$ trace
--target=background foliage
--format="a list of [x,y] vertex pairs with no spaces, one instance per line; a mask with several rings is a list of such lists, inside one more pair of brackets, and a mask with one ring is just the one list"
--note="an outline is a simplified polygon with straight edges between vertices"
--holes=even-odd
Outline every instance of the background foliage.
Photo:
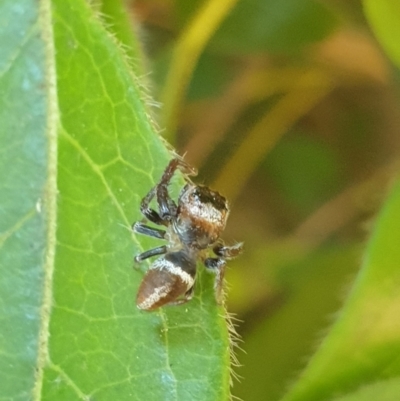
[[[246,353],[239,352],[241,382],[234,385],[233,394],[245,400],[287,400],[374,399],[375,390],[389,399],[397,399],[398,371],[394,353],[399,344],[396,314],[399,299],[390,289],[396,286],[400,261],[394,245],[399,242],[396,193],[390,193],[398,167],[400,113],[398,75],[399,34],[397,23],[400,11],[396,1],[278,1],[252,0],[224,3],[226,14],[199,51],[196,33],[212,19],[208,2],[177,1],[134,2],[131,9],[142,26],[142,37],[158,99],[169,104],[160,109],[167,135],[182,154],[200,169],[200,179],[226,194],[234,205],[226,235],[227,240],[245,240],[246,251],[243,257],[230,263],[228,308],[242,321],[238,327]],[[174,109],[170,109],[169,92],[181,96]],[[375,216],[387,197],[391,203],[377,220]],[[195,60],[189,80],[185,68],[193,56]],[[295,382],[311,358],[302,380]],[[186,89],[171,91],[183,81]]]

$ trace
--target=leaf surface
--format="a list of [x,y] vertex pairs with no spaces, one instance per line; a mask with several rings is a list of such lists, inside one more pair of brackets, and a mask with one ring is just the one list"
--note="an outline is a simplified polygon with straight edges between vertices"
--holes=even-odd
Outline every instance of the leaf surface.
[[370,0],[364,0],[363,2],[365,14],[370,25],[380,43],[394,63],[399,67],[400,65],[400,47],[399,43],[400,31],[400,26],[398,22],[400,17],[400,3],[396,0],[382,0],[378,1]]
[[[7,384],[4,396],[14,399],[73,400],[226,400],[229,396],[229,341],[222,308],[215,305],[212,276],[201,271],[194,299],[185,306],[165,308],[151,314],[137,310],[134,299],[146,265],[140,270],[133,269],[133,255],[160,242],[131,235],[129,225],[140,218],[139,201],[159,178],[171,155],[155,131],[139,84],[115,39],[109,34],[88,4],[82,0],[30,1],[31,14],[27,15],[27,1],[3,3],[1,17],[13,16],[16,25],[24,23],[17,11],[24,10],[27,27],[6,25],[10,32],[1,32],[3,43],[13,30],[21,35],[20,40],[10,44],[9,56],[4,52],[1,82],[4,128],[1,167],[2,205],[0,262],[3,272],[0,279],[2,316],[1,341],[0,376]],[[181,177],[171,188],[177,196],[182,181]]]
[[24,6],[12,0],[0,2],[0,198],[0,384],[0,399],[27,400],[35,381],[35,366],[38,354],[38,333],[40,325],[40,311],[43,294],[43,266],[45,262],[44,254],[47,238],[48,215],[43,201],[46,193],[48,172],[47,101],[44,48],[40,33],[38,10],[34,1],[26,1]]

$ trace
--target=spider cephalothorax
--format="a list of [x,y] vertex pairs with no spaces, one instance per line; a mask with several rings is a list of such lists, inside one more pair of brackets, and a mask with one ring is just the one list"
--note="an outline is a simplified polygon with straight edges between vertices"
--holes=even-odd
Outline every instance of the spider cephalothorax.
[[[166,226],[166,230],[148,226],[140,222],[134,223],[133,228],[134,232],[158,238],[167,240],[168,244],[149,250],[135,257],[135,261],[139,262],[153,256],[162,255],[151,266],[143,279],[138,291],[137,300],[137,307],[144,310],[153,310],[161,306],[169,304],[180,304],[186,302],[192,298],[196,276],[196,262],[200,258],[206,267],[216,272],[215,287],[217,300],[221,302],[221,294],[226,260],[237,256],[242,250],[242,243],[231,246],[225,246],[219,238],[224,229],[229,213],[229,207],[225,198],[218,193],[204,186],[187,183],[183,188],[176,204],[169,195],[168,186],[177,169],[189,175],[195,175],[195,171],[181,159],[176,158],[171,160],[157,185],[151,189],[141,203],[141,211],[148,220],[156,224]],[[205,257],[205,251],[210,247],[217,257]],[[150,203],[154,197],[157,201],[158,211],[150,208]]]

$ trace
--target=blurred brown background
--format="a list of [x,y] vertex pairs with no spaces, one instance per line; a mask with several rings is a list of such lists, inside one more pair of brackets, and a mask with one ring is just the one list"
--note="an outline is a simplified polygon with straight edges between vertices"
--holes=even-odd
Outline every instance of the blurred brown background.
[[[398,169],[400,112],[399,101],[399,75],[371,32],[359,1],[338,0],[314,1],[282,0],[243,0],[236,3],[201,50],[182,90],[184,98],[172,113],[161,106],[155,113],[166,137],[187,160],[199,169],[198,180],[218,190],[231,201],[232,212],[225,236],[226,242],[245,241],[245,254],[229,264],[228,279],[229,287],[228,308],[239,320],[237,329],[243,339],[241,346],[246,352],[236,351],[243,366],[236,371],[244,379],[234,385],[234,394],[245,400],[277,400],[299,373],[334,318],[359,267],[369,227],[384,197],[393,172]],[[202,11],[203,1],[171,0],[129,2],[132,17],[138,22],[150,73],[146,78],[157,102],[168,100],[168,74],[172,63],[187,63],[176,54],[185,45],[189,66],[191,46],[189,35],[195,20]]]

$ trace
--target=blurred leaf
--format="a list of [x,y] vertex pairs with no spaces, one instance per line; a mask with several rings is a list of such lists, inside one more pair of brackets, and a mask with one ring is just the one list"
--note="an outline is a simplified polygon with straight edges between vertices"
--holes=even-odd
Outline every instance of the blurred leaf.
[[239,1],[228,17],[224,20],[212,41],[212,45],[225,52],[234,53],[248,53],[268,51],[273,52],[292,52],[307,44],[315,42],[326,37],[336,25],[336,17],[321,3],[311,0],[283,0],[279,1],[271,0],[245,0]]
[[233,71],[232,64],[226,60],[205,52],[199,59],[193,74],[188,91],[187,96],[187,101],[193,101],[205,98],[217,97],[228,82],[231,82],[233,78]]
[[400,322],[398,318],[400,311],[399,287],[400,279],[400,241],[398,225],[400,218],[400,180],[394,187],[379,216],[365,255],[363,266],[345,305],[336,322],[296,384],[284,399],[286,401],[315,401],[325,400],[339,393],[352,392],[363,386],[390,378],[398,377],[400,373],[398,354],[400,350]]
[[222,22],[234,7],[238,0],[207,0],[202,6],[194,17],[188,22],[179,39],[174,46],[172,60],[169,67],[161,97],[163,104],[162,122],[165,126],[165,134],[167,138],[172,138],[176,133],[178,126],[178,118],[190,80],[199,58],[211,38]]
[[[336,17],[322,4],[313,0],[304,0],[300,2],[296,0],[283,0],[279,1],[269,0],[241,0],[222,23],[211,42],[213,47],[228,53],[250,53],[263,51],[278,52],[291,52],[305,45],[322,39],[328,35],[336,25]],[[182,28],[200,8],[204,1],[200,0],[193,0],[189,2],[185,0],[176,0],[176,13],[178,25]]]
[[374,0],[363,0],[364,10],[366,16],[377,38],[389,56],[396,65],[400,68],[400,45],[399,41],[400,35],[400,26],[399,22],[400,18],[400,3],[396,0],[382,0],[378,1]]
[[[273,305],[265,305],[266,316],[259,315],[258,320],[250,321],[245,317],[245,321],[253,330],[243,336],[246,354],[239,354],[239,360],[243,366],[239,372],[247,379],[234,387],[234,395],[247,401],[256,401],[260,400],[271,401],[279,399],[285,392],[288,384],[304,365],[306,359],[315,348],[316,343],[329,324],[332,315],[341,306],[341,300],[338,295],[356,271],[360,250],[358,246],[327,246],[311,254],[299,262],[289,263],[284,260],[296,258],[297,247],[289,247],[281,248],[276,246],[267,249],[264,245],[264,249],[257,252],[258,260],[250,254],[250,265],[266,270],[265,277],[259,276],[258,281],[265,280],[265,286],[273,282],[275,287],[275,300]],[[248,287],[249,280],[243,277],[242,286],[234,290],[246,293],[253,292],[253,286]]]
[[[189,102],[218,96],[227,83],[231,81],[233,76],[233,67],[229,65],[225,59],[219,58],[205,51],[200,57],[193,73],[185,99]],[[167,73],[172,57],[171,49],[160,53],[154,61],[152,68],[152,77],[156,84],[156,91],[164,86]]]
[[340,181],[340,168],[341,164],[333,150],[325,144],[303,136],[295,135],[281,140],[271,152],[268,156],[264,164],[272,178],[279,188],[287,202],[301,211],[302,215],[306,215],[316,208],[318,205],[327,200],[337,191]]
[[199,11],[201,7],[207,0],[193,0],[189,2],[185,0],[174,0],[175,15],[175,20],[179,29],[183,29],[190,19]]
[[[185,97],[186,101],[195,101],[210,97],[217,96],[225,85],[232,79],[233,74],[231,66],[227,66],[226,60],[221,59],[206,52],[201,55],[191,78],[188,90]],[[152,78],[156,85],[158,91],[163,87],[172,57],[171,49],[160,53],[153,62],[152,71]]]
[[399,397],[400,391],[400,382],[399,378],[395,378],[397,379],[392,379],[375,382],[371,384],[362,387],[350,394],[346,395],[342,397],[334,398],[333,401],[370,401],[374,400],[385,401],[397,401]]
[[130,224],[140,218],[139,202],[158,178],[171,156],[154,130],[149,120],[139,87],[121,51],[84,0],[25,1],[12,0],[0,5],[1,72],[1,129],[2,155],[0,167],[1,180],[0,295],[1,318],[0,335],[0,373],[2,397],[15,400],[37,399],[60,400],[92,399],[101,400],[226,400],[229,394],[229,344],[223,310],[215,304],[211,275],[201,272],[194,300],[185,306],[160,310],[154,313],[141,312],[135,307],[134,297],[143,273],[132,269],[134,254],[156,242],[130,235]]

